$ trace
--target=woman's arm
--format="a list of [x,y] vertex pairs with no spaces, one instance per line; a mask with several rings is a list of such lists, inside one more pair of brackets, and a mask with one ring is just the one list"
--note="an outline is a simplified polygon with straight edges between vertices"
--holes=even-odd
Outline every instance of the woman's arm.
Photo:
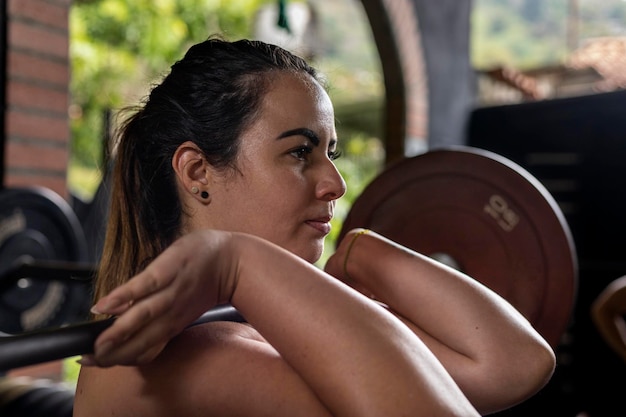
[[[322,271],[283,249],[253,236],[208,231],[186,235],[155,260],[145,271],[98,302],[96,307],[99,311],[121,315],[111,327],[101,334],[96,343],[95,359],[100,365],[127,364],[150,360],[157,352],[149,346],[161,346],[198,315],[218,303],[230,301],[280,354],[334,416],[411,416],[422,415],[469,416],[477,414],[443,366],[412,331],[391,313]],[[149,355],[141,355],[145,351],[152,351]]]
[[626,275],[610,283],[598,296],[592,305],[591,314],[594,322],[598,330],[605,341],[615,353],[619,355],[622,360],[626,361],[626,320],[623,318],[626,313]]
[[555,365],[555,357],[551,348],[522,315],[501,297],[478,282],[455,270],[399,245],[373,232],[365,233],[361,230],[352,230],[341,242],[336,253],[328,261],[326,271],[353,286],[366,295],[372,295],[405,321],[408,325],[440,360],[479,412],[486,413],[509,407],[529,397],[545,385],[551,376]]

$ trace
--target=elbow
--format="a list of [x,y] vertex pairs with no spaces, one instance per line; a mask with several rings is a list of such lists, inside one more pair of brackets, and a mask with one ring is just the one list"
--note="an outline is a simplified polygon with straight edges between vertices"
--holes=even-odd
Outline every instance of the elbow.
[[502,361],[493,361],[491,370],[483,374],[485,378],[483,388],[473,404],[484,415],[508,409],[525,401],[537,394],[550,380],[554,373],[556,366],[556,358],[553,349],[546,343],[538,342],[502,359]]
[[519,353],[517,358],[512,358],[511,361],[514,362],[514,367],[508,375],[504,376],[507,386],[512,387],[510,391],[511,396],[508,400],[514,405],[523,402],[538,393],[550,380],[554,373],[556,366],[556,357],[554,351],[549,344],[542,339],[538,339],[523,351]]
[[522,393],[522,400],[531,397],[543,388],[550,380],[554,373],[556,366],[556,357],[552,348],[546,343],[538,343],[538,346],[534,349],[534,353],[528,357],[524,364],[519,365],[523,373],[524,380],[527,381],[526,388],[526,392]]
[[533,329],[529,329],[518,336],[511,339],[516,341],[508,345],[508,351],[503,352],[500,363],[506,363],[499,374],[502,386],[509,387],[510,396],[508,400],[512,406],[527,400],[539,392],[551,380],[556,368],[556,353],[548,341]]
[[533,350],[533,354],[528,354],[525,359],[520,360],[516,372],[509,376],[508,386],[514,387],[510,392],[511,396],[508,400],[509,404],[504,408],[509,408],[525,401],[532,397],[545,387],[552,377],[556,367],[556,357],[554,351],[547,345],[542,344]]

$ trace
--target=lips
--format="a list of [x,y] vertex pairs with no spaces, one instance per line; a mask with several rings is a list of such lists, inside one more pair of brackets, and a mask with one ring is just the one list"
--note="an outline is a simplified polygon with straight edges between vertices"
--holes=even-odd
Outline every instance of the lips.
[[305,223],[313,228],[317,230],[324,235],[329,234],[331,230],[331,226],[330,221],[332,218],[332,216],[324,216],[326,217],[315,219],[307,220]]

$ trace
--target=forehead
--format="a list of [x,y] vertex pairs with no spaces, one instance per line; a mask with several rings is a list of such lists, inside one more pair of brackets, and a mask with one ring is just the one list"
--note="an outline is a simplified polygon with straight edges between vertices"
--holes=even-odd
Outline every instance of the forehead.
[[[334,125],[334,113],[332,104],[328,95],[322,86],[308,74],[286,72],[278,75],[272,80],[266,93],[261,103],[260,119],[277,123],[294,124],[301,123],[325,126]],[[304,126],[288,126],[291,128]]]
[[258,156],[284,143],[290,143],[279,139],[283,133],[293,130],[306,128],[311,131],[319,138],[322,148],[326,148],[336,141],[334,113],[330,99],[322,86],[308,74],[302,74],[282,73],[272,79],[264,96],[261,101],[258,112],[252,122],[242,133],[240,139],[239,158],[246,160],[258,160]]

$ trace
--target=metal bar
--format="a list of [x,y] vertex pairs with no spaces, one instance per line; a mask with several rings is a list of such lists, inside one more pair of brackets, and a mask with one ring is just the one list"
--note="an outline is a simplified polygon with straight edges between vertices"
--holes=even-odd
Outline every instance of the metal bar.
[[[0,337],[0,373],[12,369],[89,353],[93,353],[93,347],[98,335],[114,322],[115,318],[81,323],[60,328],[48,329]],[[231,305],[226,304],[218,306],[208,311],[187,327],[187,328],[209,322],[220,321],[246,322],[244,317]]]

